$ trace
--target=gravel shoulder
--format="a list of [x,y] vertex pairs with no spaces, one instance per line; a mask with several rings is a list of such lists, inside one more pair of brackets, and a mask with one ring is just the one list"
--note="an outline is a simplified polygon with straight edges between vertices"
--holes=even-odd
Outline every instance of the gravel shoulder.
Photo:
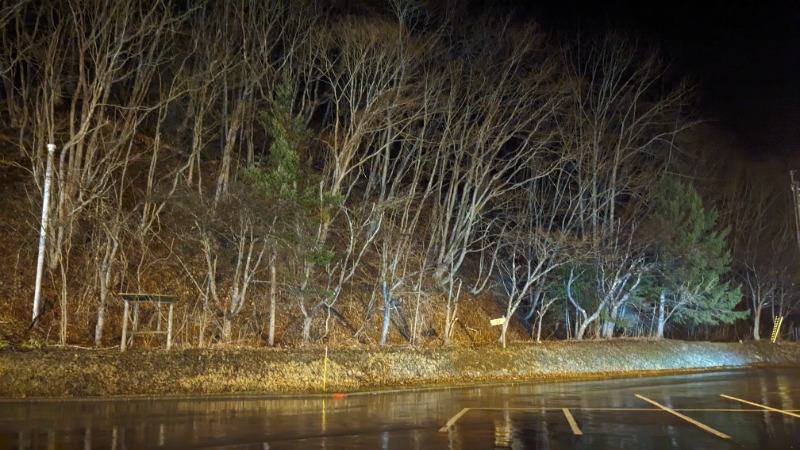
[[582,378],[614,376],[635,376],[660,373],[765,366],[800,366],[800,345],[795,343],[746,342],[742,343],[720,343],[675,341],[611,340],[605,341],[525,343],[512,345],[505,349],[496,346],[432,349],[395,348],[387,349],[330,349],[326,362],[324,347],[299,350],[225,348],[172,350],[130,350],[121,354],[118,349],[97,350],[49,348],[33,350],[0,350],[0,398],[146,396],[244,394],[313,394],[489,382],[531,381],[541,379]]

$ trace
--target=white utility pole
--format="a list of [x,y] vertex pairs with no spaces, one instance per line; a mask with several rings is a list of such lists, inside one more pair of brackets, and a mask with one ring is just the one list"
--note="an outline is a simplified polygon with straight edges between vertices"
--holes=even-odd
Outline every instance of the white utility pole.
[[46,233],[48,220],[50,188],[52,175],[52,170],[54,153],[56,146],[52,143],[47,145],[48,152],[44,187],[42,213],[37,265],[32,321],[34,323],[41,311],[41,288],[45,251]]

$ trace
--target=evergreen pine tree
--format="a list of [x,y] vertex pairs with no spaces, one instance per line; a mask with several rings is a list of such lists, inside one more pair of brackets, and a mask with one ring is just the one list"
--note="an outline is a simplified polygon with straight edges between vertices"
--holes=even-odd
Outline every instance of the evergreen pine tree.
[[678,323],[690,325],[729,323],[746,316],[747,311],[734,311],[741,299],[741,294],[738,286],[733,286],[728,277],[732,257],[725,244],[729,230],[716,230],[717,210],[704,207],[701,197],[693,187],[668,176],[660,184],[653,198],[648,229],[654,234],[653,255],[657,260],[659,269],[650,284],[658,298],[658,337],[662,337],[666,322],[672,320]]

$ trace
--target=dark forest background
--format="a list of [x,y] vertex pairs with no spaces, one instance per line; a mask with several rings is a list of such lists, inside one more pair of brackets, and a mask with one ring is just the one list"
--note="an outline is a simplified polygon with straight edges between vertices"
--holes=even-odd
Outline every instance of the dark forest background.
[[[18,1],[0,8],[0,165],[0,249],[0,330],[8,339],[67,345],[117,346],[121,337],[122,291],[176,295],[175,341],[184,347],[232,343],[247,345],[448,345],[512,339],[569,339],[637,337],[734,340],[766,337],[775,316],[786,316],[786,334],[792,336],[800,299],[794,204],[789,171],[798,162],[791,155],[749,156],[735,138],[697,110],[698,84],[680,75],[650,39],[609,27],[558,32],[540,25],[532,14],[473,8],[462,2],[388,0],[379,2],[251,1],[71,1]],[[41,307],[31,315],[49,143],[54,143]],[[504,324],[492,329],[488,318],[507,317]],[[142,313],[142,326],[158,317]]]

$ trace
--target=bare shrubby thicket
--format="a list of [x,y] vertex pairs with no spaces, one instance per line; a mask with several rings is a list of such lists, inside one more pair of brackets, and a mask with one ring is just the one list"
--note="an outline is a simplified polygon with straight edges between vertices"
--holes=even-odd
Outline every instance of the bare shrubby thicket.
[[[25,248],[6,246],[29,260],[41,205],[47,142],[57,144],[46,256],[45,306],[33,326],[45,331],[57,328],[59,344],[92,342],[96,347],[120,342],[120,291],[179,295],[175,340],[186,347],[223,343],[303,345],[317,342],[447,344],[458,328],[466,297],[493,300],[495,313],[508,319],[499,331],[504,345],[509,324],[523,323],[537,340],[549,336],[567,338],[663,335],[666,318],[656,319],[659,301],[658,262],[651,250],[658,236],[644,236],[637,226],[648,223],[648,203],[660,180],[675,175],[677,136],[690,125],[687,86],[669,81],[657,50],[621,36],[565,39],[499,14],[468,18],[455,9],[436,9],[414,1],[392,0],[373,10],[348,11],[311,1],[117,2],[70,0],[49,4],[21,0],[0,9],[3,33],[0,55],[3,135],[9,162],[28,171]],[[784,282],[788,273],[765,268],[746,241],[744,279],[758,324],[761,309],[794,296]],[[7,300],[9,314],[22,322],[32,290],[26,283]],[[755,198],[749,215],[766,226]],[[693,333],[703,324],[688,321],[679,329]],[[772,239],[777,247],[791,232],[782,229]],[[15,273],[28,277],[31,264],[18,264]]]

